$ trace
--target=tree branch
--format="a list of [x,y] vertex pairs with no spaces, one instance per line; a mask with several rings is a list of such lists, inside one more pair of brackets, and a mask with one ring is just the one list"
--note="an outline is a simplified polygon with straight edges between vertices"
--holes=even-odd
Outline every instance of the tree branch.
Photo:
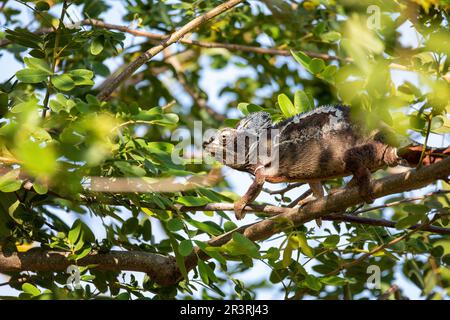
[[[292,56],[289,50],[278,49],[274,48],[264,48],[246,45],[227,43],[210,42],[187,39],[180,39],[179,42],[188,45],[192,45],[205,48],[221,48],[233,51],[250,52],[260,54],[264,54],[286,56]],[[134,35],[148,38],[152,40],[165,40],[168,36],[163,34],[159,34],[141,30],[131,29],[125,26],[106,23],[100,20],[91,19],[91,20],[86,19],[80,22],[83,25],[88,25],[107,29],[120,31]],[[324,53],[320,53],[309,51],[304,51],[304,53],[313,58],[320,58],[326,60],[346,60],[338,56],[329,55]]]
[[[206,245],[215,247],[223,245],[231,239],[234,232],[239,232],[251,240],[258,241],[266,239],[277,233],[285,231],[315,219],[333,220],[353,222],[392,227],[393,222],[352,216],[353,215],[330,215],[344,210],[349,207],[354,206],[362,202],[356,186],[308,203],[300,208],[282,208],[268,205],[256,206],[246,206],[245,211],[257,211],[279,215],[257,222],[243,226],[207,241]],[[182,277],[173,257],[150,253],[132,251],[128,252],[114,251],[107,253],[93,253],[78,261],[77,265],[88,265],[95,264],[99,270],[122,270],[147,272],[155,283],[166,286],[174,284]],[[450,158],[446,158],[438,163],[383,178],[372,182],[371,186],[376,198],[423,187],[439,179],[445,178],[450,175]],[[72,262],[67,259],[68,253],[31,250],[27,252],[10,254],[0,253],[0,272],[7,272],[28,270],[37,271],[64,271]],[[199,207],[183,207],[176,208],[182,211],[201,211],[232,210],[232,204],[215,203]],[[198,257],[204,260],[211,259],[197,247],[185,260],[186,270],[191,270],[197,265]],[[448,229],[433,226],[420,225],[411,227],[414,232],[421,230],[444,234],[448,234]]]
[[[353,223],[384,227],[395,228],[396,222],[384,219],[378,219],[362,217],[356,217],[352,215],[344,214],[342,215],[331,215],[323,217],[322,220],[333,221],[337,221]],[[433,233],[446,235],[450,235],[450,228],[446,228],[434,226],[430,225],[431,226],[425,226],[420,229],[424,231],[428,231]],[[421,226],[417,224],[407,228],[413,230],[415,230]]]
[[24,271],[25,270],[38,272],[43,271],[58,272],[65,271],[69,265],[75,264],[79,266],[95,265],[96,270],[117,270],[143,272],[147,273],[155,282],[161,285],[170,285],[176,282],[178,276],[178,272],[175,259],[170,256],[164,256],[159,254],[136,251],[111,251],[107,253],[91,253],[86,257],[75,262],[68,259],[69,252],[48,251],[39,249],[32,249],[26,252],[16,252],[9,254],[0,251],[0,272],[4,273]]
[[368,252],[364,254],[355,260],[344,264],[335,270],[327,274],[327,276],[333,275],[345,269],[347,269],[358,264],[362,262],[369,257],[375,254],[396,244],[409,237],[413,234],[423,229],[433,222],[435,219],[434,217],[432,220],[424,222],[418,226],[414,229],[400,236],[395,238],[387,243],[380,245]]
[[[359,194],[358,188],[354,187],[308,203],[300,208],[292,208],[276,216],[248,225],[240,227],[235,230],[214,238],[206,242],[210,246],[220,246],[228,242],[231,238],[234,232],[240,232],[249,239],[253,241],[260,241],[268,238],[275,234],[285,230],[325,216],[334,213],[344,211],[346,208],[357,205],[363,201]],[[438,163],[418,169],[415,169],[378,180],[372,181],[371,186],[375,198],[381,197],[391,194],[403,192],[423,187],[435,181],[450,176],[450,158],[446,158]],[[210,258],[197,247],[194,253],[186,258],[186,266],[189,271],[197,265],[197,256],[206,260]]]
[[[186,39],[180,39],[179,42],[188,45],[192,45],[205,48],[222,48],[231,51],[249,52],[259,54],[263,54],[285,56],[291,56],[290,50],[279,49],[275,48],[264,48],[247,45],[201,41]],[[141,30],[131,29],[126,26],[112,24],[106,23],[100,20],[84,20],[80,22],[83,25],[88,25],[113,30],[117,30],[137,36],[142,36],[154,40],[164,40],[168,36]],[[311,58],[318,58],[326,60],[335,60],[351,62],[353,60],[349,58],[343,58],[338,56],[310,51],[302,51]],[[404,71],[412,71],[407,67],[397,63],[390,63],[389,68]],[[442,76],[446,81],[450,82],[450,73]]]
[[105,85],[103,90],[97,95],[100,100],[106,100],[116,88],[125,80],[129,77],[139,68],[167,47],[180,40],[183,36],[204,24],[218,15],[230,9],[244,1],[242,0],[229,0],[206,13],[197,17],[181,28],[173,33],[168,37],[161,41],[159,45],[151,48],[143,53],[137,58],[129,64],[128,64],[126,68],[108,83]]
[[205,99],[202,98],[195,90],[191,88],[186,80],[184,75],[184,71],[181,65],[176,56],[172,56],[169,48],[164,50],[165,60],[173,66],[174,71],[174,75],[178,80],[178,81],[187,93],[190,95],[194,102],[196,104],[202,109],[206,111],[207,113],[218,121],[223,121],[227,118],[224,115],[217,112],[206,103]]

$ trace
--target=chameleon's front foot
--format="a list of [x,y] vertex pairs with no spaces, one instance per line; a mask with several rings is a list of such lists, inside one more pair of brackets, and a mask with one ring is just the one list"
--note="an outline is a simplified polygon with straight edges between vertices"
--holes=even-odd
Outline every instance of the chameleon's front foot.
[[241,200],[239,200],[234,203],[234,210],[236,219],[239,220],[243,219],[245,217],[245,213],[244,208],[248,204]]

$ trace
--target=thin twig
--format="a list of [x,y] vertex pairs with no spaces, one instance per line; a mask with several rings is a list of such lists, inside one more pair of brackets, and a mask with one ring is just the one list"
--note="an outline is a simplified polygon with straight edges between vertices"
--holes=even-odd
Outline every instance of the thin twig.
[[357,259],[350,262],[344,264],[335,270],[327,274],[327,276],[333,275],[345,269],[347,269],[358,264],[362,262],[369,257],[379,252],[392,246],[409,237],[413,234],[423,229],[433,223],[438,216],[437,214],[434,218],[428,221],[421,224],[414,229],[392,240],[387,243],[381,245],[364,254]]
[[2,12],[9,0],[3,0],[0,6],[0,12]]
[[[192,45],[207,48],[222,48],[231,51],[237,51],[254,53],[259,54],[263,54],[285,56],[291,56],[290,50],[271,48],[263,48],[254,46],[228,43],[224,43],[201,41],[186,39],[180,39],[179,42],[188,45]],[[164,40],[169,36],[162,34],[158,34],[141,30],[131,29],[125,26],[106,23],[100,20],[90,19],[92,20],[84,20],[79,23],[85,25],[89,25],[112,30],[117,30],[137,36],[141,36],[146,37],[152,40]],[[326,60],[335,60],[349,62],[354,61],[350,58],[343,58],[338,56],[310,51],[302,51],[311,58],[318,58]],[[390,63],[389,68],[404,71],[412,71],[406,66],[396,63]],[[450,82],[450,73],[442,76],[446,81]]]
[[428,141],[430,135],[431,129],[432,119],[432,115],[428,115],[428,119],[427,128],[425,139],[420,157],[419,162],[417,167],[419,168],[422,166],[422,162],[424,158],[427,147]]
[[106,100],[120,85],[124,81],[130,77],[135,71],[167,47],[179,41],[185,35],[204,24],[215,17],[228,10],[243,2],[243,0],[230,0],[224,3],[223,3],[206,13],[194,19],[162,41],[159,45],[155,46],[144,52],[137,58],[127,65],[125,69],[108,83],[105,85],[103,90],[97,96],[99,100]]
[[305,199],[313,193],[311,189],[309,189],[306,191],[288,205],[289,208],[293,208],[298,205],[301,201]]
[[278,194],[283,195],[287,192],[293,189],[301,186],[305,184],[301,182],[299,183],[293,183],[281,189],[276,190],[272,190],[265,188],[264,188],[261,190],[271,195]]
[[202,109],[206,111],[212,117],[219,121],[223,121],[227,118],[224,115],[217,112],[211,107],[207,105],[206,100],[199,95],[195,90],[191,88],[186,80],[180,63],[175,56],[172,55],[170,58],[166,58],[171,54],[168,47],[164,50],[165,60],[172,65],[175,73],[175,76],[183,87],[186,92],[190,95],[194,102],[196,104]]
[[[246,45],[227,43],[210,42],[187,39],[180,39],[180,43],[206,48],[221,48],[233,51],[249,52],[253,53],[286,56],[292,56],[289,50],[273,48],[264,48]],[[125,26],[106,23],[100,20],[90,19],[92,20],[84,20],[80,22],[83,25],[89,25],[112,30],[116,30],[131,34],[136,36],[140,36],[148,38],[152,40],[162,40],[167,39],[168,35],[154,33],[141,30],[131,29]],[[326,60],[347,60],[338,56],[337,56],[309,51],[304,51],[304,53],[313,58],[320,58]]]
[[[394,228],[396,227],[396,222],[384,219],[380,219],[361,217],[356,217],[352,215],[347,215],[331,215],[323,217],[322,219],[328,221],[336,221],[367,225]],[[426,226],[422,228],[422,230],[438,234],[450,235],[450,228],[446,228],[435,226],[429,225],[431,226]],[[421,226],[417,224],[407,228],[411,230],[415,230]]]
[[377,206],[375,206],[359,210],[352,213],[350,214],[353,215],[359,215],[363,213],[380,209],[383,209],[395,206],[404,203],[411,202],[428,198],[438,195],[442,195],[450,193],[450,190],[439,190],[424,195],[422,196],[415,197],[402,199],[402,200],[392,202]]

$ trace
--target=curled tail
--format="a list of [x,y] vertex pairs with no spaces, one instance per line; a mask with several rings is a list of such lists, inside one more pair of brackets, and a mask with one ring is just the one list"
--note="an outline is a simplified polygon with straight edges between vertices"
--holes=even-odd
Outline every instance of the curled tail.
[[[419,144],[415,144],[398,149],[398,156],[405,161],[407,165],[413,167],[418,166],[421,158],[422,157],[423,145]],[[450,155],[450,147],[439,148],[427,147],[425,150],[422,160],[422,165],[426,166],[431,164],[436,163],[444,159]]]

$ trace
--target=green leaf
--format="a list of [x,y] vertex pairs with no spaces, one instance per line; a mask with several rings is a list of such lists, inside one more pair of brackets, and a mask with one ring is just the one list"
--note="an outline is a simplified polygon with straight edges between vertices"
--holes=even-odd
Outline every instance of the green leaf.
[[325,62],[321,59],[315,58],[313,59],[312,59],[309,65],[309,70],[312,72],[310,73],[316,74],[320,73],[325,67]]
[[278,94],[278,104],[285,118],[288,118],[297,114],[297,112],[294,106],[289,98],[284,94],[280,94],[279,96]]
[[320,278],[320,280],[323,284],[335,286],[342,286],[348,283],[349,282],[345,279],[341,278],[337,276],[328,276],[326,277]]
[[436,276],[434,272],[430,270],[431,271],[428,271],[424,278],[424,286],[423,291],[424,295],[428,295],[429,294],[434,290],[436,289],[437,280]]
[[220,263],[224,265],[226,265],[226,261],[225,258],[218,252],[222,249],[219,247],[208,247],[208,245],[201,241],[195,240],[194,241],[199,248],[206,254],[211,257],[215,259]]
[[289,244],[289,240],[288,243],[283,252],[282,265],[282,266],[286,268],[290,265],[292,261],[291,258],[293,250],[293,247]]
[[320,281],[317,277],[310,275],[306,275],[304,282],[305,285],[309,288],[315,291],[319,291],[322,287],[322,285]]
[[321,40],[325,42],[335,42],[341,39],[341,35],[339,32],[333,31],[331,31],[320,35]]
[[209,273],[207,269],[208,268],[204,261],[200,259],[199,261],[198,259],[198,270],[200,277],[205,284],[208,285],[210,281],[209,280],[208,273]]
[[137,218],[136,217],[132,217],[128,219],[122,224],[122,229],[121,229],[124,234],[133,234],[137,232],[139,226],[139,222]]
[[84,248],[81,252],[76,254],[76,260],[80,260],[85,257],[91,252],[92,248],[91,247],[88,247]]
[[184,257],[179,254],[178,245],[178,244],[174,237],[169,234],[169,240],[171,244],[173,251],[175,255],[176,262],[179,269],[184,278],[187,280],[188,278],[187,270],[184,261]]
[[32,57],[25,57],[24,60],[25,63],[28,68],[33,69],[40,70],[45,72],[49,75],[52,75],[53,73],[50,66],[45,60]]
[[431,255],[434,257],[439,257],[443,256],[444,252],[444,250],[443,246],[439,245],[434,247],[430,250]]
[[9,101],[8,93],[4,92],[0,90],[0,117],[3,117],[8,111],[8,99]]
[[291,237],[296,240],[297,240],[299,246],[304,254],[311,258],[314,257],[314,250],[308,245],[307,240],[305,234],[298,232],[291,236]]
[[37,177],[47,176],[51,176],[57,169],[56,154],[51,144],[42,145],[39,141],[34,141],[26,140],[19,144],[16,150],[16,154],[19,159],[22,160],[24,168],[31,174]]
[[336,246],[339,242],[340,241],[340,237],[337,235],[331,235],[326,238],[326,239],[323,243],[324,247],[331,248],[336,247]]
[[280,255],[280,250],[278,248],[272,247],[270,248],[269,248],[264,256],[264,258],[266,258],[270,260],[275,261],[279,259]]
[[28,68],[33,69],[39,70],[43,71],[47,73],[47,75],[52,75],[53,73],[50,66],[44,59],[40,59],[32,57],[25,57],[24,60],[25,63]]
[[250,103],[246,103],[242,102],[243,103],[239,103],[237,107],[239,111],[241,111],[242,114],[246,116],[251,113],[260,111],[264,110],[263,108],[255,104]]
[[22,222],[19,222],[20,220],[15,218],[14,213],[16,211],[20,204],[20,202],[21,201],[17,200],[9,206],[8,211],[9,214],[13,219],[20,223]]
[[429,212],[430,208],[426,205],[422,204],[408,204],[403,206],[403,210],[407,212],[419,215],[424,215]]
[[71,229],[68,234],[68,239],[71,244],[76,244],[82,232],[82,225],[80,220],[78,218],[73,224]]
[[338,69],[335,65],[328,65],[323,72],[322,71],[319,77],[324,80],[328,82],[333,84],[334,82],[334,78]]
[[8,29],[6,31],[6,38],[17,44],[21,45],[28,48],[41,49],[42,41],[41,37],[40,36],[29,31],[24,29],[17,28],[16,30],[12,30]]
[[104,47],[104,37],[102,36],[95,38],[91,44],[90,49],[91,54],[93,55],[97,55],[99,54],[103,51]]
[[38,11],[48,11],[50,9],[50,5],[45,1],[40,1],[36,3],[35,9]]
[[33,184],[33,188],[37,194],[38,194],[42,195],[47,193],[48,191],[48,186],[46,184],[35,181]]
[[38,110],[39,106],[38,105],[39,100],[34,96],[31,96],[26,100],[15,105],[13,107],[11,110],[11,113],[20,113],[24,112],[25,113],[31,113]]
[[291,53],[295,60],[299,63],[309,71],[309,65],[311,61],[311,58],[301,51],[295,52],[291,50]]
[[304,91],[300,90],[295,91],[294,101],[294,105],[297,113],[300,113],[305,112],[311,110],[315,107],[314,106],[310,101],[307,95]]
[[226,221],[223,226],[225,231],[227,232],[233,230],[237,228],[237,226],[234,222],[230,221]]
[[63,74],[61,75],[53,76],[51,79],[52,84],[59,90],[64,91],[69,91],[75,88],[75,83],[71,76],[67,74]]
[[209,200],[201,197],[187,196],[181,196],[177,198],[176,202],[184,205],[189,207],[196,206],[202,206],[207,204],[208,202],[209,204]]
[[167,223],[167,227],[170,231],[175,232],[183,229],[184,227],[184,225],[181,219],[175,218],[170,220]]
[[41,294],[40,290],[36,287],[33,285],[29,283],[26,283],[22,284],[22,289],[24,292],[29,294],[33,296],[37,296]]
[[114,298],[117,300],[130,300],[131,297],[129,292],[123,292],[121,293]]
[[22,180],[18,179],[19,177],[19,170],[12,170],[0,176],[0,191],[5,193],[9,192],[13,192],[19,190],[22,184]]
[[185,221],[189,222],[188,223],[197,228],[209,234],[216,236],[222,234],[222,231],[210,223],[206,222],[202,222],[190,219]]
[[232,240],[223,246],[224,250],[226,250],[229,254],[234,255],[245,255],[254,258],[259,258],[260,256],[259,251],[259,247],[252,241],[247,238],[243,235],[238,232],[233,232]]
[[91,85],[95,84],[92,80],[94,74],[91,70],[83,69],[76,69],[68,72],[68,73],[71,77],[75,83],[76,86]]
[[189,255],[192,252],[193,248],[192,241],[190,240],[182,240],[179,244],[179,245],[178,249],[180,254],[185,257]]
[[146,219],[144,223],[143,222],[141,233],[142,231],[143,240],[146,241],[151,241],[152,239],[152,225],[150,221],[150,220]]
[[52,111],[59,113],[60,111],[64,111],[68,113],[69,113],[72,108],[76,106],[76,103],[72,100],[68,99],[61,93],[57,93],[56,95],[56,99],[52,99],[49,104]]
[[442,257],[442,262],[448,266],[450,266],[450,254],[447,254]]
[[417,223],[421,220],[421,215],[411,214],[401,219],[395,224],[395,228],[400,230],[401,229],[405,229]]
[[25,83],[30,83],[30,84],[43,82],[47,79],[48,75],[49,74],[45,71],[37,69],[33,69],[28,68],[20,70],[16,73],[16,77],[21,81]]

